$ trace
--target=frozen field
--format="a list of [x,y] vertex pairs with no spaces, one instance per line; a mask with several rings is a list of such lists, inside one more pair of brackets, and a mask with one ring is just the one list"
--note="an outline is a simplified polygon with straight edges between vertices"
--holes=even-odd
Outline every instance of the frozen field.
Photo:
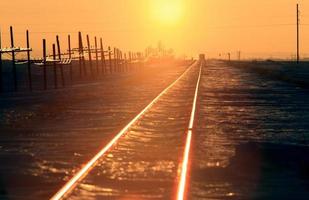
[[[230,63],[219,61],[209,61],[202,70],[195,128],[193,134],[187,185],[187,199],[305,199],[309,194],[309,162],[308,158],[309,148],[309,94],[306,88],[307,71],[303,65],[303,71],[277,64],[244,62],[240,63]],[[150,67],[142,71],[107,76],[96,82],[75,84],[72,88],[44,92],[40,91],[32,93],[8,93],[0,96],[0,199],[48,199],[88,160],[101,148],[143,108],[165,88],[182,74],[188,66],[159,65]],[[164,95],[131,128],[107,154],[72,193],[69,199],[173,199],[176,192],[180,164],[185,141],[185,132],[188,122],[198,71],[198,65],[190,70],[185,76]]]

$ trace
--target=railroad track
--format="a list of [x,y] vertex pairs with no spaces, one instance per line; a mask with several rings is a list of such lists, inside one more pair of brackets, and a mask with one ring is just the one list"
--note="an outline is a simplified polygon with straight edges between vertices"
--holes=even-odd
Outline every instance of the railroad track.
[[187,69],[181,76],[165,89],[154,99],[135,117],[104,147],[71,178],[50,200],[56,200],[65,199],[70,197],[74,199],[94,197],[108,197],[108,199],[117,199],[122,198],[137,199],[141,197],[144,199],[174,199],[181,200],[185,199],[186,193],[186,186],[189,162],[189,158],[199,86],[203,66],[205,62],[196,62]]

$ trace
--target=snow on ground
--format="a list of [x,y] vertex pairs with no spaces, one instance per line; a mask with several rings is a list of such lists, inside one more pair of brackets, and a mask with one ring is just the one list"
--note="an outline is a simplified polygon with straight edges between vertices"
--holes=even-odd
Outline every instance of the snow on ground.
[[161,65],[163,66],[150,66],[141,71],[135,71],[128,73],[109,75],[104,76],[100,81],[78,84],[70,88],[56,90],[19,93],[7,93],[0,96],[0,189],[0,198],[17,199],[45,199],[51,196],[83,163],[94,155],[116,133],[160,92],[173,81],[185,70],[186,66]]

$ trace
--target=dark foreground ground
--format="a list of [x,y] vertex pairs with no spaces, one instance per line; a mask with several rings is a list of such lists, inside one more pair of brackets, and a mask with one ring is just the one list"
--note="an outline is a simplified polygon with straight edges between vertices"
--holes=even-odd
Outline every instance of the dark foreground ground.
[[99,81],[77,84],[72,87],[63,89],[46,91],[36,91],[32,93],[6,93],[1,95],[0,102],[0,199],[48,199],[73,174],[74,170],[78,168],[110,140],[112,136],[116,133],[156,96],[186,69],[188,65],[184,64],[180,66],[159,65],[146,67],[142,70],[119,74],[106,75]]
[[194,137],[192,162],[191,167],[191,180],[189,190],[189,199],[307,199],[309,192],[309,156],[309,92],[303,82],[309,79],[308,70],[304,65],[297,69],[293,66],[274,64],[267,62],[254,63],[250,62],[232,63],[215,61],[208,63],[204,70],[201,86],[197,130]]
[[[208,61],[203,70],[200,88],[196,129],[193,136],[190,171],[187,191],[188,199],[307,199],[309,192],[309,163],[308,159],[309,147],[309,93],[307,89],[308,71],[305,64],[297,69],[293,65],[286,63],[260,62],[236,62]],[[30,94],[5,94],[0,97],[0,199],[47,199],[86,161],[161,91],[185,70],[186,66],[169,66],[150,67],[146,70],[127,74],[106,76],[102,81],[76,85],[72,88],[46,92],[37,92]],[[142,118],[121,140],[117,147],[111,150],[107,156],[101,159],[98,165],[71,195],[70,199],[174,199],[179,166],[184,144],[184,131],[189,115],[198,70],[196,66]]]

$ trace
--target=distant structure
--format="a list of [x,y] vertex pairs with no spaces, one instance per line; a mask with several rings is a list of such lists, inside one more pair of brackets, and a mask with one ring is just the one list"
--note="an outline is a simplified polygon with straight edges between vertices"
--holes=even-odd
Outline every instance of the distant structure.
[[159,41],[156,48],[155,46],[154,48],[151,46],[150,46],[145,49],[145,54],[146,58],[151,59],[149,60],[164,59],[169,59],[174,58],[174,50],[171,48],[167,49],[161,41]]
[[200,54],[199,57],[200,62],[201,61],[205,61],[205,54]]

